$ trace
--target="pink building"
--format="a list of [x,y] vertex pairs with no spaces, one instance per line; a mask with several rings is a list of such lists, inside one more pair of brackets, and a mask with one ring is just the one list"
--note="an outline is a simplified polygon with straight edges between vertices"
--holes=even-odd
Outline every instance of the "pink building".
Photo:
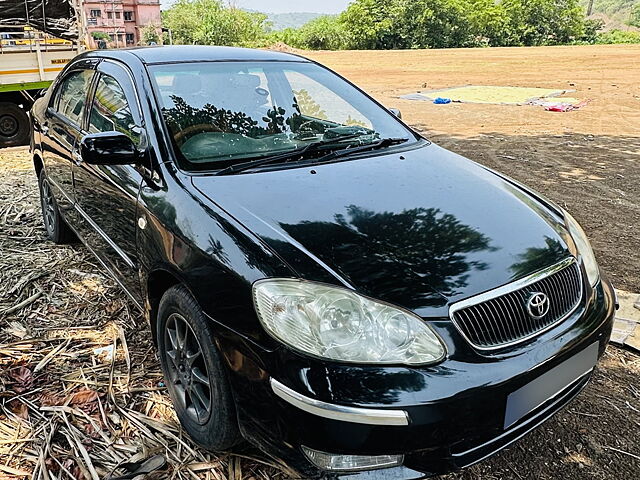
[[90,37],[91,48],[97,48],[98,44],[91,34],[95,32],[102,32],[110,37],[108,44],[109,48],[119,48],[141,45],[141,29],[149,25],[156,26],[158,37],[161,38],[161,17],[159,0],[82,0],[87,29]]

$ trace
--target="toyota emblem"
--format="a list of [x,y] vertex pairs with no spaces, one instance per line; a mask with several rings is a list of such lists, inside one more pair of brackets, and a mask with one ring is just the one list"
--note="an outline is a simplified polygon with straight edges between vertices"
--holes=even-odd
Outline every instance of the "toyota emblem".
[[545,316],[548,312],[550,307],[550,303],[549,298],[545,293],[539,292],[533,292],[528,299],[526,303],[526,308],[528,313],[531,317],[535,319],[539,319]]

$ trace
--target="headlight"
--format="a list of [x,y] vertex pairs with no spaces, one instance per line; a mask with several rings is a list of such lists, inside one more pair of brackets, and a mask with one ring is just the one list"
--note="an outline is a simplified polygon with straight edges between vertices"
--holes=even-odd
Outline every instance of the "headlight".
[[423,320],[411,313],[384,303],[366,298],[346,289],[302,280],[288,279],[267,279],[256,282],[253,287],[254,303],[258,316],[266,330],[277,339],[294,349],[321,358],[353,363],[406,364],[411,365],[433,363],[442,359],[445,354],[445,348],[437,336]]
[[593,250],[582,228],[579,224],[568,212],[564,211],[565,221],[570,234],[575,242],[578,253],[582,259],[587,276],[591,286],[595,286],[600,277],[599,270]]

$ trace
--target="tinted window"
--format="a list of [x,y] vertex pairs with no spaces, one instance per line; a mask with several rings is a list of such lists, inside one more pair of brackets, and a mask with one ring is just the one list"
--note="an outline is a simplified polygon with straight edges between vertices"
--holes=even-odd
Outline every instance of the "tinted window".
[[135,131],[135,124],[129,103],[121,86],[113,77],[102,74],[98,81],[91,109],[89,120],[89,132],[93,133],[114,131],[123,133],[127,135],[137,144],[139,138]]
[[59,113],[78,125],[80,125],[88,91],[93,74],[91,70],[74,71],[66,77],[61,84],[58,91],[55,107]]

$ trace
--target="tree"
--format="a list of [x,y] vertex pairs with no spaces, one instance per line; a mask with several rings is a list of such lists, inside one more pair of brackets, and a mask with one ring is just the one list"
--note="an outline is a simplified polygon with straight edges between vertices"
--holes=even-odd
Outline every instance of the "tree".
[[100,31],[95,31],[91,33],[92,38],[96,40],[103,40],[110,41],[110,39],[109,35],[104,32]]
[[383,49],[408,48],[408,44],[402,33],[403,15],[405,7],[405,0],[388,0],[383,2],[376,0],[354,0],[340,16],[340,20],[343,24],[346,31],[346,44],[349,49]]
[[633,26],[640,27],[640,3],[633,7],[630,13],[630,19],[628,23]]
[[178,0],[174,5],[163,13],[163,23],[165,27],[171,30],[174,44],[230,45],[252,46],[264,38],[267,25],[267,16],[260,13],[248,12],[240,9],[224,6],[220,0]]
[[337,16],[327,16],[318,17],[308,22],[298,30],[299,38],[298,40],[303,48],[307,48],[317,50],[336,50],[345,48],[346,42],[346,32],[343,24]]
[[514,36],[511,27],[508,13],[501,2],[496,2],[493,0],[468,0],[468,4],[465,8],[468,19],[470,29],[475,38],[476,45],[502,46],[511,45],[514,41]]
[[511,44],[529,46],[566,44],[581,38],[584,34],[584,14],[577,0],[503,0],[502,5],[510,18],[510,28],[513,33],[513,39]]
[[403,37],[408,39],[411,48],[446,48],[475,46],[476,40],[468,14],[469,9],[468,0],[421,0],[415,1],[407,0],[403,6],[403,18],[402,27]]
[[153,45],[160,44],[161,42],[160,34],[161,28],[157,25],[151,22],[150,22],[141,29],[140,36],[141,43],[145,45]]

